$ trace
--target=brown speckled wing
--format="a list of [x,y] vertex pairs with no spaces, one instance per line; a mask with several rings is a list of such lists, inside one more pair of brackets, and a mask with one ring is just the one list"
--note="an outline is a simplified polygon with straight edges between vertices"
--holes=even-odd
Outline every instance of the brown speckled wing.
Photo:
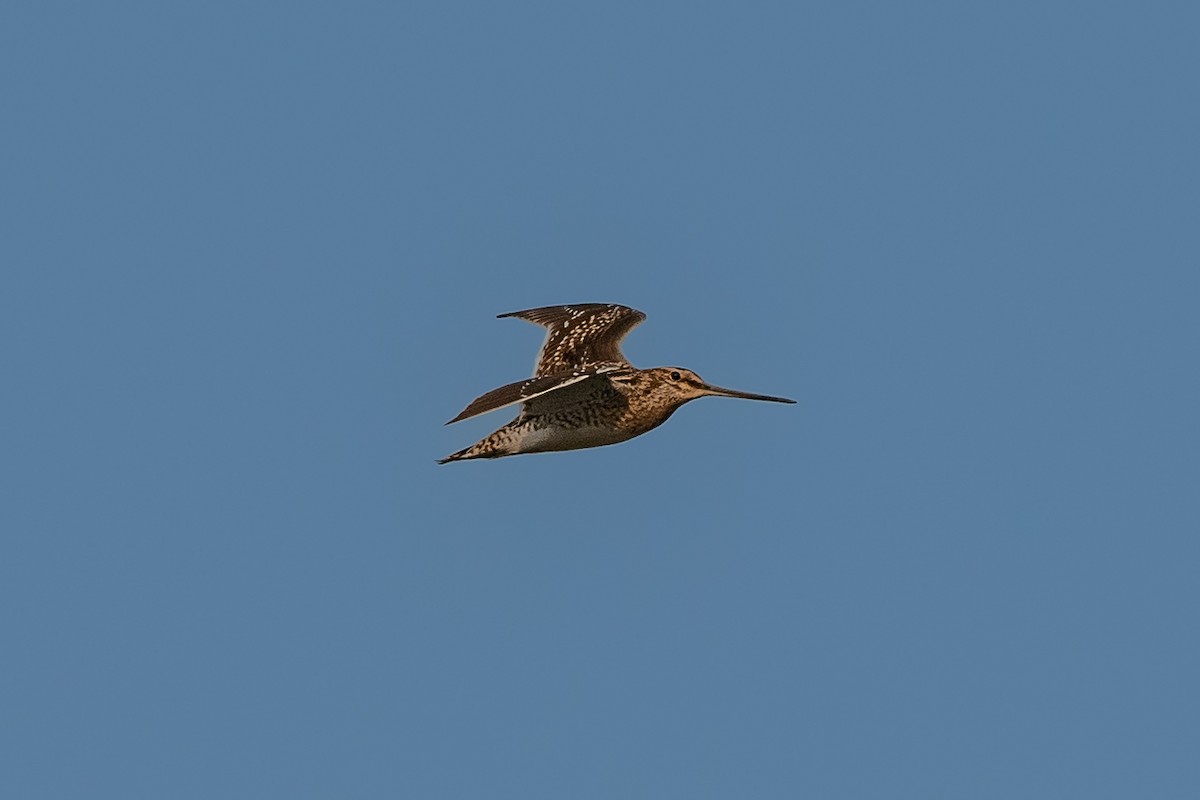
[[568,372],[586,370],[601,364],[630,366],[620,349],[620,342],[631,329],[645,319],[645,314],[632,308],[614,304],[577,304],[571,305],[551,306],[501,314],[499,318],[514,317],[547,327],[548,334],[539,354],[534,373],[535,378]]
[[536,377],[512,383],[493,390],[477,398],[452,420],[448,421],[446,425],[471,417],[504,407],[519,402],[524,402],[532,399],[594,377],[599,373],[592,371],[576,371],[547,376]]

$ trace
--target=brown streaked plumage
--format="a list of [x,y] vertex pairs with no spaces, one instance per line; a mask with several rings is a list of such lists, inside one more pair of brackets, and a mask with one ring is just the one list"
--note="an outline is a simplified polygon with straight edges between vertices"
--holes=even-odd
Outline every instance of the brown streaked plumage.
[[630,364],[619,349],[622,338],[646,316],[635,309],[613,304],[580,304],[538,308],[498,315],[524,319],[549,329],[531,378],[504,386],[478,397],[448,424],[519,402],[522,409],[515,419],[477,443],[442,459],[438,463],[479,458],[494,458],[525,453],[587,448],[621,442],[645,433],[666,421],[682,404],[702,396],[720,396],[788,403],[794,400],[727,389],[705,383],[697,374],[683,368],[663,367],[640,370]]

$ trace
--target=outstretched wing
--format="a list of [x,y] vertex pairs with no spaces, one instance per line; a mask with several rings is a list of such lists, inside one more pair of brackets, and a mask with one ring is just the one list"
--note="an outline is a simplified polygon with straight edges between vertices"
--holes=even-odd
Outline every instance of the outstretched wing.
[[500,318],[515,317],[546,327],[548,332],[535,366],[534,378],[574,371],[581,371],[601,365],[630,366],[620,349],[620,342],[631,329],[645,319],[645,314],[632,308],[613,304],[578,304],[545,307],[501,314]]
[[609,367],[596,370],[566,372],[554,375],[535,377],[503,386],[493,390],[477,398],[453,419],[447,422],[446,425],[471,417],[491,411],[519,402],[525,402],[617,369],[617,367]]

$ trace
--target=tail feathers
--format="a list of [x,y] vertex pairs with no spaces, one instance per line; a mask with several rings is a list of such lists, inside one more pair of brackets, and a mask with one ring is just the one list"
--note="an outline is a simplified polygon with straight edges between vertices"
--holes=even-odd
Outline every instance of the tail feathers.
[[451,454],[437,461],[438,465],[456,461],[483,458],[496,458],[514,454],[513,439],[511,432],[507,430],[506,426],[473,445],[464,449]]
[[467,448],[437,460],[437,464],[444,464],[455,461],[468,459],[475,457],[467,455],[471,448]]

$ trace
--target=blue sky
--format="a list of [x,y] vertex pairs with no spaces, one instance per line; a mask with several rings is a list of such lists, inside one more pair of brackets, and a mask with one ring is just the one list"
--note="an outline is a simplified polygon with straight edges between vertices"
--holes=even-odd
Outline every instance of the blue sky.
[[[8,3],[0,14],[0,78],[6,103],[0,157],[3,495],[0,570],[2,793],[5,797],[824,798],[1193,798],[1200,792],[1197,451],[1200,164],[1196,9],[1186,3],[395,3]],[[707,398],[687,406],[657,431],[615,448],[438,466],[433,462],[508,421],[507,411],[443,427],[476,394],[528,375],[542,333],[497,313],[562,302],[621,302],[649,314],[624,348],[637,366],[682,365],[721,385],[797,398],[796,407]]]

